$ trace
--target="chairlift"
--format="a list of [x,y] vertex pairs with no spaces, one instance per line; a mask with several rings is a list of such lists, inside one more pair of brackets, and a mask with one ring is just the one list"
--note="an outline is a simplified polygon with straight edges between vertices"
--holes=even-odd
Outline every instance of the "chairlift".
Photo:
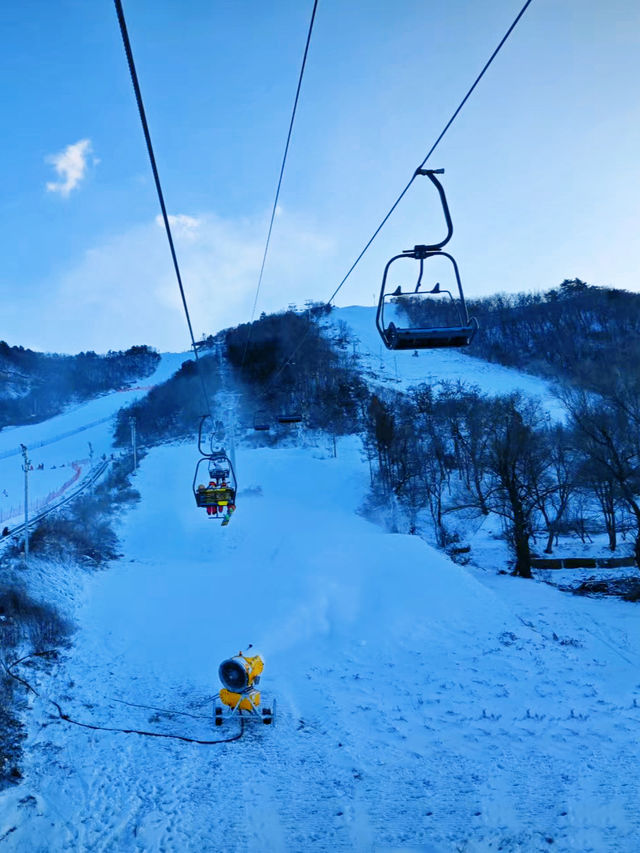
[[302,413],[298,411],[288,411],[281,412],[277,417],[278,423],[285,425],[290,425],[299,423],[303,421]]
[[253,427],[254,431],[269,431],[271,425],[269,416],[267,410],[261,409],[254,414]]
[[[206,508],[209,517],[222,521],[223,527],[228,524],[231,514],[235,509],[237,482],[234,469],[231,461],[222,447],[214,448],[213,443],[214,435],[210,436],[209,447],[203,445],[203,426],[209,415],[204,415],[201,420],[199,428],[198,447],[200,458],[197,462],[193,480],[192,488],[197,507]],[[205,470],[208,476],[206,483],[202,482]]]
[[[279,413],[275,416],[278,423],[284,425],[292,425],[302,422],[303,418],[302,411],[295,401],[295,394],[291,392],[286,392],[279,395]],[[295,363],[290,361],[286,363],[292,365]]]
[[281,404],[276,418],[279,424],[286,425],[292,425],[302,422],[303,416],[299,407],[295,405],[292,396],[288,395],[284,398],[281,398]]
[[[426,175],[438,190],[447,227],[447,233],[444,239],[438,243],[429,245],[418,245],[391,258],[385,267],[376,318],[376,326],[386,347],[392,350],[412,350],[468,346],[479,327],[475,318],[469,318],[462,288],[458,266],[454,258],[442,250],[451,238],[453,231],[452,222],[444,190],[436,175],[444,173],[444,169],[434,170],[418,169],[416,175]],[[385,323],[384,314],[386,300],[400,300],[404,298],[433,297],[437,298],[443,296],[445,308],[452,313],[447,322],[403,327],[392,321]],[[452,267],[456,287],[453,293],[436,282],[430,290],[421,290],[425,261],[438,257],[447,258]],[[417,282],[413,290],[403,291],[401,285],[391,292],[388,283],[389,272],[393,264],[401,259],[409,259],[419,262]]]

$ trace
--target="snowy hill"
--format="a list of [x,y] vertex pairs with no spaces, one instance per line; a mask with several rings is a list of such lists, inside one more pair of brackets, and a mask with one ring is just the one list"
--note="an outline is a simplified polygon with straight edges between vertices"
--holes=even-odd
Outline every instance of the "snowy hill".
[[96,459],[112,452],[113,417],[122,406],[142,397],[148,389],[168,379],[189,355],[182,353],[168,353],[163,355],[155,371],[141,385],[97,397],[85,403],[69,407],[64,413],[39,423],[6,428],[0,431],[0,523],[11,526],[24,515],[24,478],[20,445],[25,444],[29,450],[29,457],[34,469],[29,484],[31,513],[46,505],[46,499],[50,494],[60,491],[75,472],[85,470],[89,464],[90,450]]
[[123,352],[110,351],[102,356],[91,351],[70,355],[37,352],[0,341],[0,428],[10,425],[27,424],[52,418],[70,405],[89,400],[100,394],[127,387],[149,375],[157,368],[160,358],[157,352],[146,346],[134,346]]
[[337,329],[344,322],[355,337],[355,349],[360,358],[362,372],[372,382],[402,390],[421,383],[433,385],[459,382],[477,386],[488,395],[506,394],[517,391],[526,396],[539,399],[554,419],[564,419],[564,409],[554,394],[551,384],[545,380],[508,367],[490,363],[457,350],[425,350],[414,356],[407,352],[393,352],[385,348],[375,326],[376,309],[361,306],[334,309],[330,315],[331,325]]
[[[191,444],[151,448],[133,481],[142,498],[124,517],[121,532],[123,557],[103,573],[90,575],[64,565],[40,565],[33,574],[41,594],[75,617],[77,630],[71,650],[54,665],[41,663],[17,669],[41,694],[30,699],[23,783],[0,794],[0,843],[6,851],[53,851],[385,851],[635,851],[640,830],[637,728],[640,721],[640,636],[633,604],[570,597],[548,586],[457,565],[416,536],[387,534],[358,514],[369,487],[369,472],[357,437],[339,440],[336,459],[312,445],[281,448],[237,448],[238,510],[224,531],[195,506],[190,489],[197,456]],[[206,746],[174,740],[84,728],[61,720],[48,700],[56,700],[68,716],[82,724],[211,740],[219,736],[210,719],[219,662],[252,642],[267,661],[261,686],[268,701],[277,699],[277,724],[252,728],[237,742]],[[554,404],[546,383],[457,353],[404,354],[395,356],[378,351],[369,309],[342,309],[335,314],[357,333],[360,357],[391,386],[406,387],[433,375],[475,382],[496,392],[519,388]],[[85,410],[49,427],[51,435],[99,416]]]

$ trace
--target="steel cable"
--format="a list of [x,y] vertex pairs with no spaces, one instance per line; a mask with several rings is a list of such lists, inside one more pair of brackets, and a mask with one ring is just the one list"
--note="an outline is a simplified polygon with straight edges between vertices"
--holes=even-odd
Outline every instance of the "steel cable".
[[121,34],[129,68],[150,162],[152,170],[174,268],[190,336],[207,411],[212,417],[212,409],[209,395],[198,353],[189,311],[171,230],[156,162],[136,69],[121,0],[114,0]]
[[265,268],[277,207],[292,134],[309,49],[316,13],[318,0],[314,0],[314,3],[303,56],[287,137],[274,199],[258,281],[242,359],[242,367],[245,361],[252,331],[252,324],[254,319]]
[[471,95],[513,31],[533,0],[526,0],[524,5],[480,72],[462,100],[418,167],[388,212],[382,220],[342,280],[329,299],[326,304],[330,305],[337,294],[346,282],[364,255],[406,194],[418,174],[419,170],[423,168],[461,111]]
[[[330,307],[335,297],[347,281],[369,248],[410,188],[418,173],[425,165],[457,117],[517,25],[533,0],[526,0],[520,11],[479,73],[463,98],[420,164],[415,170],[411,178],[378,226],[371,237],[325,304],[326,307]],[[272,385],[299,350],[309,334],[309,329],[302,336],[290,354],[269,381],[266,386],[263,393]]]

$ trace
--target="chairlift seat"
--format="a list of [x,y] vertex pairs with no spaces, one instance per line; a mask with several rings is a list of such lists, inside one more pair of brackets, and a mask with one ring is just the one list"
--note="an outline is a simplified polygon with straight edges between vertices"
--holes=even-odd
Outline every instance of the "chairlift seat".
[[282,424],[291,424],[300,423],[302,420],[302,415],[295,413],[287,414],[282,414],[277,417],[278,422]]
[[254,414],[253,429],[256,431],[270,431],[270,419],[268,414],[266,410],[259,410]]
[[213,489],[205,489],[203,490],[199,490],[195,492],[196,503],[198,507],[205,507],[217,505],[217,501]]
[[399,328],[391,321],[385,331],[385,342],[390,350],[410,350],[463,347],[470,344],[478,327],[476,320],[472,319],[467,325],[431,328]]
[[224,490],[212,488],[206,488],[203,490],[196,490],[195,495],[197,507],[203,507],[216,506],[225,507],[234,502],[235,498],[235,491],[231,489]]

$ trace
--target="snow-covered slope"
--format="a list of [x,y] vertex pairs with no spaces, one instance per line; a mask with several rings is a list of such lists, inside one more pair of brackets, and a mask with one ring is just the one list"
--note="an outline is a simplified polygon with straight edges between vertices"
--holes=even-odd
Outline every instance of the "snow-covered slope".
[[331,311],[330,320],[335,328],[342,320],[355,336],[363,372],[373,382],[403,390],[411,386],[426,382],[433,385],[444,382],[460,382],[477,387],[485,393],[491,395],[506,394],[517,391],[528,397],[539,399],[544,409],[555,419],[564,419],[564,409],[548,382],[540,378],[470,356],[461,351],[451,349],[437,350],[422,350],[416,357],[409,352],[393,352],[385,348],[375,326],[375,308],[352,306]]
[[[44,698],[33,700],[23,785],[0,795],[0,846],[15,851],[335,851],[635,851],[640,830],[638,759],[640,637],[634,605],[572,598],[546,586],[461,568],[416,537],[385,534],[356,513],[369,481],[356,439],[340,442],[336,460],[307,449],[238,449],[240,497],[231,525],[224,531],[196,508],[189,491],[195,457],[187,446],[156,448],[147,455],[135,480],[143,500],[127,515],[122,533],[125,557],[106,572],[77,580],[74,598],[78,628],[73,649],[53,674],[22,672],[77,721],[216,738],[208,716],[219,662],[252,642],[264,652],[267,663],[261,687],[279,704],[276,726],[253,728],[237,743],[206,746],[77,728],[58,719]],[[66,585],[51,567],[42,579],[52,597]],[[205,715],[168,717],[163,712],[120,702]]]
[[150,387],[167,380],[190,355],[183,353],[165,353],[153,374],[145,379],[140,385],[103,395],[80,405],[70,407],[60,415],[40,423],[6,428],[0,431],[0,523],[10,525],[21,518],[24,512],[24,477],[19,444],[25,444],[29,449],[29,457],[34,469],[29,483],[30,505],[32,512],[44,505],[46,497],[61,490],[79,470],[83,473],[89,463],[89,442],[96,458],[112,451],[113,416],[119,409],[144,395]]

